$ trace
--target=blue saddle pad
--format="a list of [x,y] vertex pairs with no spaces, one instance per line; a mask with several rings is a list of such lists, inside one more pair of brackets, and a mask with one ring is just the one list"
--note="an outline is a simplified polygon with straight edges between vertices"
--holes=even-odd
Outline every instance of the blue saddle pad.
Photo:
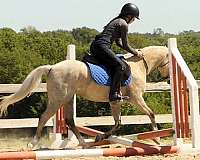
[[[87,62],[86,62],[91,74],[92,79],[98,84],[101,85],[110,86],[111,84],[111,77],[109,72],[104,65],[98,65]],[[132,77],[131,74],[130,74],[127,80],[123,80],[121,83],[122,86],[124,86],[128,85],[131,81]]]

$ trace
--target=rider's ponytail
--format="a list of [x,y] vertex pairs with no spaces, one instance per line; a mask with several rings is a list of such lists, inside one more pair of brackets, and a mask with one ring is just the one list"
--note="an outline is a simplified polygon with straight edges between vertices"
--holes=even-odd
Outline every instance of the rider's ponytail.
[[125,17],[120,13],[117,17],[113,18],[105,27],[104,25],[104,29],[112,22],[117,19],[120,18]]

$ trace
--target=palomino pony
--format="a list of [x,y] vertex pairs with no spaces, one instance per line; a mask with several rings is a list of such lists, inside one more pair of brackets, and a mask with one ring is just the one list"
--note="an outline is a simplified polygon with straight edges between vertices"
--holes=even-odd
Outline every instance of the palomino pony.
[[[53,65],[46,65],[40,66],[35,69],[27,76],[22,85],[20,89],[15,93],[9,96],[6,96],[1,99],[3,99],[0,103],[0,112],[2,116],[6,112],[8,106],[22,99],[31,93],[39,84],[43,75],[47,76],[47,82],[48,104],[46,109],[44,113],[40,117],[36,133],[32,141],[27,145],[30,147],[34,147],[38,142],[41,135],[42,129],[47,121],[54,115],[61,105],[65,107],[65,119],[66,123],[76,136],[79,142],[79,144],[86,148],[88,147],[74,123],[73,114],[73,95],[76,94],[89,100],[97,102],[109,102],[108,96],[109,94],[109,87],[99,85],[91,78],[90,73],[86,64],[80,61],[74,60],[66,60]],[[146,77],[153,69],[154,71],[157,67],[160,72],[162,77],[166,77],[169,75],[168,66],[168,51],[167,47],[159,46],[149,46],[151,47],[146,47],[141,50],[144,54],[144,58],[140,59],[129,54],[125,55],[131,68],[131,72],[133,79],[129,85],[121,88],[123,95],[127,95],[131,98],[123,102],[117,103],[110,103],[111,109],[115,124],[111,130],[107,132],[102,136],[97,136],[96,139],[98,141],[102,140],[113,134],[118,128],[120,124],[120,112],[121,104],[129,102],[133,104],[138,107],[141,111],[148,115],[151,121],[153,131],[158,129],[155,122],[155,116],[153,112],[146,104],[142,96],[145,90]]]

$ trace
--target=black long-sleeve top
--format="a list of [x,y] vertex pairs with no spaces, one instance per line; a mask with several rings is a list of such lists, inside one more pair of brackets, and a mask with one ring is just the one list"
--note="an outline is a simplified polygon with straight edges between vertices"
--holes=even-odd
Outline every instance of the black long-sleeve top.
[[107,44],[111,46],[114,41],[116,42],[117,46],[118,46],[123,49],[132,54],[137,55],[137,51],[130,46],[128,42],[128,25],[126,21],[124,19],[120,18],[116,18],[108,24],[100,34],[96,36],[96,40],[99,41],[100,41],[105,44]]

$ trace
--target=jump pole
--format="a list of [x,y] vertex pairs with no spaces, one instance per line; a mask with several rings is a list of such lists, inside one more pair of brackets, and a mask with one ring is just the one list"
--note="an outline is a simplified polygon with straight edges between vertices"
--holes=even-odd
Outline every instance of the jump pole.
[[[135,142],[134,140],[140,140],[151,139],[155,139],[157,137],[165,137],[172,136],[174,134],[174,130],[171,128],[167,129],[165,129],[156,131],[152,131],[141,133],[131,135],[127,135],[123,137],[119,136],[111,136],[107,139],[101,142],[87,142],[91,145],[89,146],[95,146],[111,144],[116,143],[122,144],[126,146],[130,146],[130,147],[134,146]],[[97,134],[104,134],[104,132],[103,132],[86,127],[81,126],[77,125],[76,126],[80,132],[93,137],[97,136]],[[129,139],[126,138],[131,137],[132,140]]]
[[134,143],[136,144],[132,147],[126,148],[115,148],[95,149],[86,149],[66,150],[49,150],[39,151],[19,152],[8,152],[0,153],[0,160],[22,160],[29,159],[40,160],[58,158],[64,158],[71,157],[69,158],[82,157],[88,157],[107,156],[105,157],[112,156],[123,157],[141,155],[163,154],[177,153],[177,147],[175,146],[157,146],[149,145],[137,142]]
[[[198,152],[200,151],[200,131],[199,127],[200,123],[199,118],[199,106],[198,89],[198,85],[191,72],[180,53],[177,47],[177,43],[176,38],[170,38],[168,41],[169,56],[170,68],[170,73],[171,95],[172,110],[173,120],[173,127],[175,131],[174,144],[178,146],[180,150],[180,152],[184,153],[189,152],[193,153]],[[189,136],[189,120],[188,115],[189,117],[188,108],[188,103],[190,104],[191,130],[192,140],[192,144],[185,144],[184,142],[184,138],[188,138]]]
[[[29,159],[40,160],[44,159],[61,158],[67,158],[84,157],[111,156],[123,157],[141,155],[163,154],[169,154],[176,153],[178,149],[177,146],[156,146],[133,141],[120,137],[112,136],[110,137],[109,137],[107,141],[109,142],[113,142],[123,144],[127,146],[131,146],[132,147],[124,148],[116,148],[96,149],[84,149],[68,150],[70,149],[64,150],[46,150],[40,151],[20,152],[8,152],[0,153],[0,160],[22,160]],[[86,131],[90,135],[94,136],[97,134],[103,134],[103,132],[98,131],[84,127],[82,127],[78,126],[78,129],[82,132],[86,133]]]

